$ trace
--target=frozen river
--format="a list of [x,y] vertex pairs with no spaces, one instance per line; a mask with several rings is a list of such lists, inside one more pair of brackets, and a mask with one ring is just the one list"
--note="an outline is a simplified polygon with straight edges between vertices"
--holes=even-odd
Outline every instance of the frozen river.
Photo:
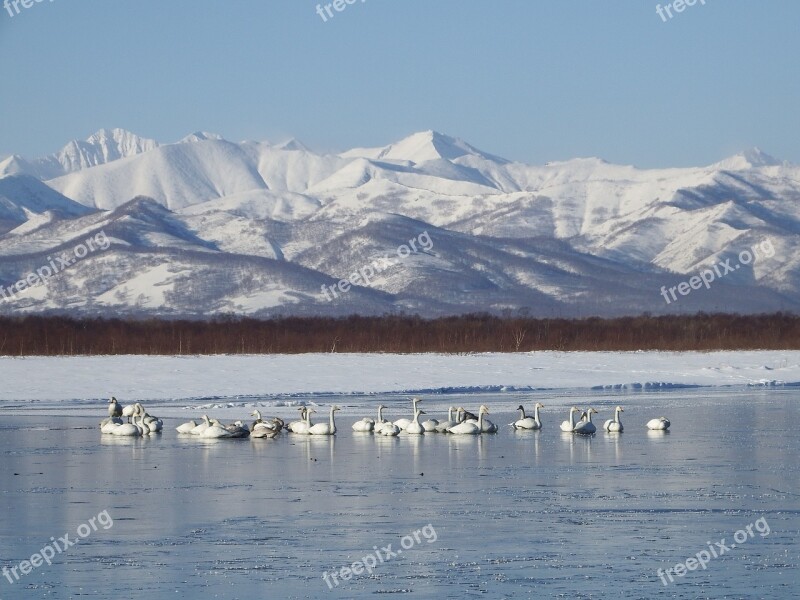
[[[0,564],[8,569],[0,580],[0,598],[373,598],[377,594],[416,598],[792,598],[800,587],[800,447],[796,424],[800,422],[800,389],[738,387],[643,393],[551,391],[426,396],[423,407],[438,418],[448,405],[489,406],[500,433],[475,437],[433,435],[392,438],[353,433],[349,425],[382,402],[390,405],[389,419],[407,415],[406,397],[386,395],[341,398],[311,397],[322,420],[332,400],[342,404],[336,438],[311,438],[285,434],[273,440],[202,440],[177,436],[173,426],[206,412],[225,421],[247,417],[254,402],[214,400],[219,405],[187,410],[183,404],[164,401],[146,405],[150,413],[168,417],[164,433],[144,440],[102,436],[96,426],[106,409],[102,404],[0,403]],[[625,432],[583,438],[558,431],[572,404],[598,408],[597,423],[612,417],[615,404],[624,404]],[[516,432],[507,426],[518,403],[531,407],[537,400],[544,403],[542,432]],[[23,574],[20,564],[65,537],[80,542],[55,554],[51,561]],[[668,434],[645,431],[644,422],[663,413],[673,420]],[[295,415],[294,407],[263,408],[265,414]]]

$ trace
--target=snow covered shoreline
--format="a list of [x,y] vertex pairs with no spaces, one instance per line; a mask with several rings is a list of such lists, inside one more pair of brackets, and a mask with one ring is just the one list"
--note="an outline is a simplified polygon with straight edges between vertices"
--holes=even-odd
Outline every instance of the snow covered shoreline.
[[235,356],[185,356],[163,357],[140,356],[0,358],[0,402],[21,400],[36,401],[89,400],[115,395],[130,400],[172,400],[215,397],[332,394],[369,394],[403,392],[431,393],[452,391],[534,389],[611,389],[622,386],[635,390],[693,386],[697,387],[800,384],[800,351],[751,351],[745,352],[678,353],[664,352],[619,352],[575,353],[553,352],[453,355],[429,354],[404,355],[386,354],[323,354]]

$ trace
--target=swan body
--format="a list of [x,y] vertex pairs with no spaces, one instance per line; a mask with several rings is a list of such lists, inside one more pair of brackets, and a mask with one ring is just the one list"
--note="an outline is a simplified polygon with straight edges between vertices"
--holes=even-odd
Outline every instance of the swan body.
[[122,411],[122,416],[127,418],[130,424],[131,419],[136,413],[136,405],[132,404],[124,407]]
[[453,413],[456,409],[452,405],[448,409],[448,421],[439,423],[434,430],[439,433],[447,433],[448,429],[458,424],[458,422],[453,419]]
[[249,437],[251,431],[246,427],[242,421],[237,421],[234,423],[223,427],[232,434],[230,437],[235,438],[240,438]]
[[334,417],[334,413],[341,408],[335,405],[330,408],[329,423],[319,423],[312,426],[307,432],[311,435],[324,435],[331,436],[336,434],[336,429]]
[[571,407],[569,414],[569,420],[563,421],[560,427],[561,431],[568,432],[572,432],[576,425],[574,418],[574,414],[580,410],[576,407]]
[[596,410],[590,407],[589,409],[582,414],[582,418],[580,422],[576,424],[572,432],[583,435],[590,435],[596,433],[596,426],[592,422],[592,414],[597,414]]
[[304,435],[308,435],[312,426],[310,419],[312,413],[317,412],[313,409],[306,409],[303,414],[305,415],[305,420],[300,423],[295,422],[289,425],[295,425],[289,429],[294,433]]
[[615,415],[613,420],[607,420],[604,424],[604,429],[608,432],[623,432],[624,427],[621,421],[620,413],[625,411],[620,405],[615,408]]
[[150,430],[151,433],[160,433],[163,429],[163,421],[160,419],[151,416],[146,413],[142,416],[142,419],[146,424]]
[[439,421],[435,419],[428,419],[422,423],[423,430],[427,433],[432,432],[436,432],[439,425]]
[[412,435],[420,435],[425,433],[425,429],[419,421],[420,414],[425,414],[423,410],[416,409],[415,412],[414,417],[410,424],[405,428],[405,433]]
[[396,425],[392,423],[387,423],[381,428],[380,432],[382,435],[391,437],[396,436],[401,432],[401,429]]
[[360,432],[372,432],[375,427],[375,420],[366,417],[362,419],[353,423],[352,427],[353,431]]
[[380,431],[385,425],[390,423],[389,421],[383,418],[382,412],[386,407],[383,405],[379,405],[377,411],[378,409],[378,417],[374,424],[373,430],[376,434],[381,432]]
[[[306,434],[308,427],[308,415],[309,409],[303,406],[298,409],[300,412],[300,421],[291,421],[287,427],[290,432],[301,433],[295,431],[295,427],[306,430],[302,432]],[[260,412],[259,414],[259,420],[260,418]]]
[[122,413],[123,411],[122,407],[118,402],[116,398],[112,396],[109,402],[108,411],[108,415],[110,418],[114,418],[123,417]]
[[667,418],[662,416],[658,418],[652,419],[647,423],[647,428],[651,430],[668,430],[671,424],[671,423]]
[[176,429],[177,432],[183,434],[190,434],[191,432],[197,425],[196,421],[193,420],[186,423],[179,425]]
[[273,419],[273,427],[269,427],[269,424],[262,422],[255,422],[252,427],[250,433],[250,437],[257,438],[275,438],[282,429],[283,426],[279,427],[278,419]]
[[219,421],[215,419],[209,419],[209,425],[199,436],[205,439],[217,439],[233,437],[233,433],[221,425]]
[[116,436],[131,437],[137,437],[143,435],[142,428],[134,423],[125,423],[120,425],[116,425],[113,430],[110,431],[111,434]]
[[[465,421],[456,425],[448,430],[450,433],[458,435],[477,435],[483,433],[483,420],[484,414],[489,414],[489,409],[483,405],[480,408],[477,423],[469,421]],[[458,409],[461,411],[464,409]]]
[[188,433],[193,435],[200,436],[210,425],[210,420],[207,415],[203,415],[202,418],[203,422],[199,424]]
[[534,417],[529,417],[525,415],[524,407],[521,405],[516,409],[521,411],[521,418],[513,423],[511,424],[515,429],[536,430],[541,429],[542,427],[539,414],[539,409],[544,407],[544,405],[540,403],[536,403],[534,409]]
[[111,434],[116,427],[125,423],[123,420],[117,417],[109,417],[101,421],[100,425],[101,433],[107,434]]
[[[408,426],[413,420],[413,416],[412,419],[402,418],[394,421],[394,425],[398,427],[402,430],[405,430]],[[413,409],[414,415],[417,409],[417,405],[420,401],[420,399],[416,397],[411,398]]]
[[396,420],[393,424],[398,427],[402,430],[405,430],[407,426],[411,423],[411,419],[406,418],[403,418]]

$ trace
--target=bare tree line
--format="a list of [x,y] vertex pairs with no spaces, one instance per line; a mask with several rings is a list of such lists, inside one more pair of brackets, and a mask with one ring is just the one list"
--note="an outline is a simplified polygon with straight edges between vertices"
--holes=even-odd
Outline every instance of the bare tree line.
[[783,313],[751,316],[720,314],[701,314],[686,316],[566,319],[538,319],[478,314],[432,319],[400,315],[377,317],[354,316],[342,318],[292,317],[263,320],[244,318],[224,318],[205,321],[171,320],[83,319],[36,316],[0,317],[0,356],[46,355],[51,356],[140,354],[144,355],[253,354],[328,352],[458,353],[471,352],[519,352],[539,350],[579,351],[628,351],[639,350],[696,351],[800,348],[800,316]]

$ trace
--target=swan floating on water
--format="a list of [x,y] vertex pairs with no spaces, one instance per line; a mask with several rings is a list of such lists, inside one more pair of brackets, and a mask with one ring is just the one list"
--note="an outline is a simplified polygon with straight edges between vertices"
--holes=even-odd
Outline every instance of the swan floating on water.
[[[405,430],[408,425],[413,421],[413,416],[412,419],[404,418],[398,419],[393,423],[402,430]],[[414,397],[411,399],[413,407],[413,412],[415,413],[417,409],[417,405],[420,401],[420,398]]]
[[538,430],[542,428],[542,425],[540,420],[539,409],[545,406],[541,403],[537,402],[534,407],[534,417],[527,417],[523,406],[521,405],[517,408],[521,413],[521,418],[513,423],[511,424],[515,429]]
[[411,423],[405,428],[405,432],[410,435],[420,435],[425,433],[424,427],[420,424],[419,419],[420,415],[425,414],[421,409],[415,409],[414,417]]
[[580,422],[576,424],[573,430],[573,433],[584,435],[590,435],[596,433],[596,427],[592,421],[592,415],[598,413],[595,409],[590,407],[589,409],[582,414],[582,418]]
[[578,408],[574,406],[570,408],[569,414],[569,418],[567,421],[563,421],[560,426],[561,431],[568,432],[572,432],[576,425],[574,418],[575,413],[579,412]]
[[614,419],[608,420],[604,423],[604,429],[608,432],[623,432],[624,428],[619,414],[625,410],[620,406],[616,406]]
[[340,409],[340,407],[335,405],[330,408],[329,423],[319,423],[312,426],[307,432],[311,435],[324,435],[331,436],[336,434],[336,429],[334,417],[334,413]]
[[446,422],[440,423],[436,426],[435,431],[439,433],[447,433],[448,429],[458,424],[458,422],[453,419],[453,414],[457,409],[451,405],[448,409],[448,419]]
[[651,420],[647,422],[647,428],[651,430],[668,430],[671,424],[671,422],[665,417],[662,416]]
[[179,425],[176,429],[177,432],[183,434],[190,434],[191,432],[197,425],[196,421],[193,420],[186,423]]
[[[484,415],[489,413],[489,408],[482,404],[479,411],[477,423],[470,420],[467,420],[452,427],[448,431],[453,434],[458,435],[480,435],[483,431],[483,424]],[[459,408],[459,411],[463,411],[463,408]]]

